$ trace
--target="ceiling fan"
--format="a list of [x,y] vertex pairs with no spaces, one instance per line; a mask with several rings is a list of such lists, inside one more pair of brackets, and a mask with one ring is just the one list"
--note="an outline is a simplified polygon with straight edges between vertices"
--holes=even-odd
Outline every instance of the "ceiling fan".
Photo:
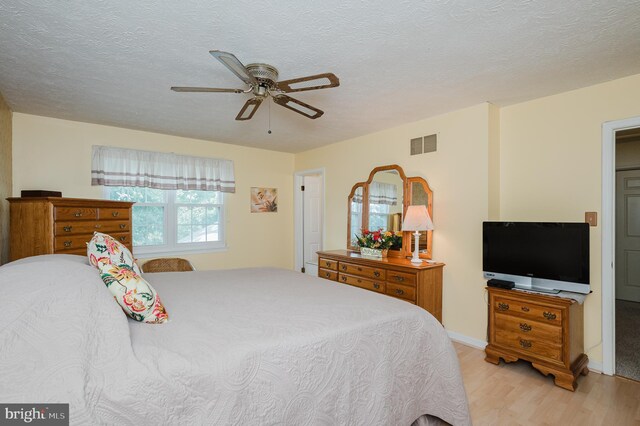
[[[339,79],[332,73],[319,74],[282,81],[278,81],[278,70],[269,64],[259,63],[254,63],[244,66],[233,54],[213,49],[210,54],[224,65],[249,87],[245,89],[211,88],[203,87],[171,87],[171,90],[178,92],[211,92],[234,93],[252,93],[253,97],[246,102],[236,117],[240,121],[251,119],[263,101],[271,96],[275,103],[311,119],[316,119],[323,115],[323,111],[310,105],[286,95],[288,93],[330,88],[339,86]],[[310,85],[306,82],[318,80],[318,85]],[[301,83],[307,84],[295,87]]]

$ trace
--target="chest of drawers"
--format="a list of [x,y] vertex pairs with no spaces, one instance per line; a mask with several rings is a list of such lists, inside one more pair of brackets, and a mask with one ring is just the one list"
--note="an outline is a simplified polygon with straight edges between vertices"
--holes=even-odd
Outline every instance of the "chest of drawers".
[[442,272],[444,263],[430,264],[425,262],[421,265],[413,265],[409,260],[400,258],[388,258],[380,260],[362,257],[358,253],[345,250],[336,250],[318,252],[319,260],[318,276],[323,278],[398,298],[417,305],[430,312],[438,321],[442,322]]
[[94,231],[108,233],[132,250],[132,227],[131,202],[53,197],[41,198],[9,198],[10,208],[10,261],[31,256],[56,253],[67,254],[86,254],[86,244],[91,238]]
[[501,357],[506,363],[521,359],[531,362],[532,366],[546,375],[550,374],[554,376],[556,385],[574,391],[577,385],[577,377],[581,374],[587,374],[588,357],[583,353],[583,306],[570,299],[522,292],[517,290],[505,290],[494,288],[488,288],[489,296],[489,305],[488,344],[485,349],[486,361],[498,364]]

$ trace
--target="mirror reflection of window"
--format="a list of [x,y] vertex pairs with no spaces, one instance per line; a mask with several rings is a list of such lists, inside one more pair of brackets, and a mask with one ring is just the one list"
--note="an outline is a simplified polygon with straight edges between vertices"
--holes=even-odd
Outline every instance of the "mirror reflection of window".
[[401,229],[403,204],[403,181],[395,169],[376,173],[374,179],[369,186],[369,230],[400,231]]
[[362,230],[362,217],[363,195],[363,187],[357,188],[351,201],[350,236],[350,243],[352,247],[357,247],[357,243],[356,234],[361,234]]

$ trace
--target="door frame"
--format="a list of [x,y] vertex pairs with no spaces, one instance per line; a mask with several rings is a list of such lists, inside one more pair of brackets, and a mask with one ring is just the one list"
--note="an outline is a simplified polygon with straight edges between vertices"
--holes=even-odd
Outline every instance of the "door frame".
[[615,374],[615,186],[616,160],[615,156],[616,146],[615,135],[617,131],[640,127],[640,116],[626,119],[606,122],[602,125],[602,248],[601,258],[602,308],[602,335],[603,373],[609,375]]
[[303,195],[300,189],[302,185],[304,176],[313,175],[320,175],[322,184],[321,192],[322,210],[322,240],[321,249],[323,249],[326,236],[326,232],[325,219],[326,215],[325,190],[325,167],[300,171],[294,173],[294,258],[294,270],[300,272],[304,266],[303,237],[304,230],[302,229],[303,221],[302,217],[303,213]]

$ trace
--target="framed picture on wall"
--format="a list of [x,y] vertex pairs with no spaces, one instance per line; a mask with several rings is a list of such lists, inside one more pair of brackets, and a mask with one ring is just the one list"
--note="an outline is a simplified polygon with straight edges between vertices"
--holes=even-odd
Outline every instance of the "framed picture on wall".
[[254,213],[277,212],[277,188],[251,187],[251,212]]

